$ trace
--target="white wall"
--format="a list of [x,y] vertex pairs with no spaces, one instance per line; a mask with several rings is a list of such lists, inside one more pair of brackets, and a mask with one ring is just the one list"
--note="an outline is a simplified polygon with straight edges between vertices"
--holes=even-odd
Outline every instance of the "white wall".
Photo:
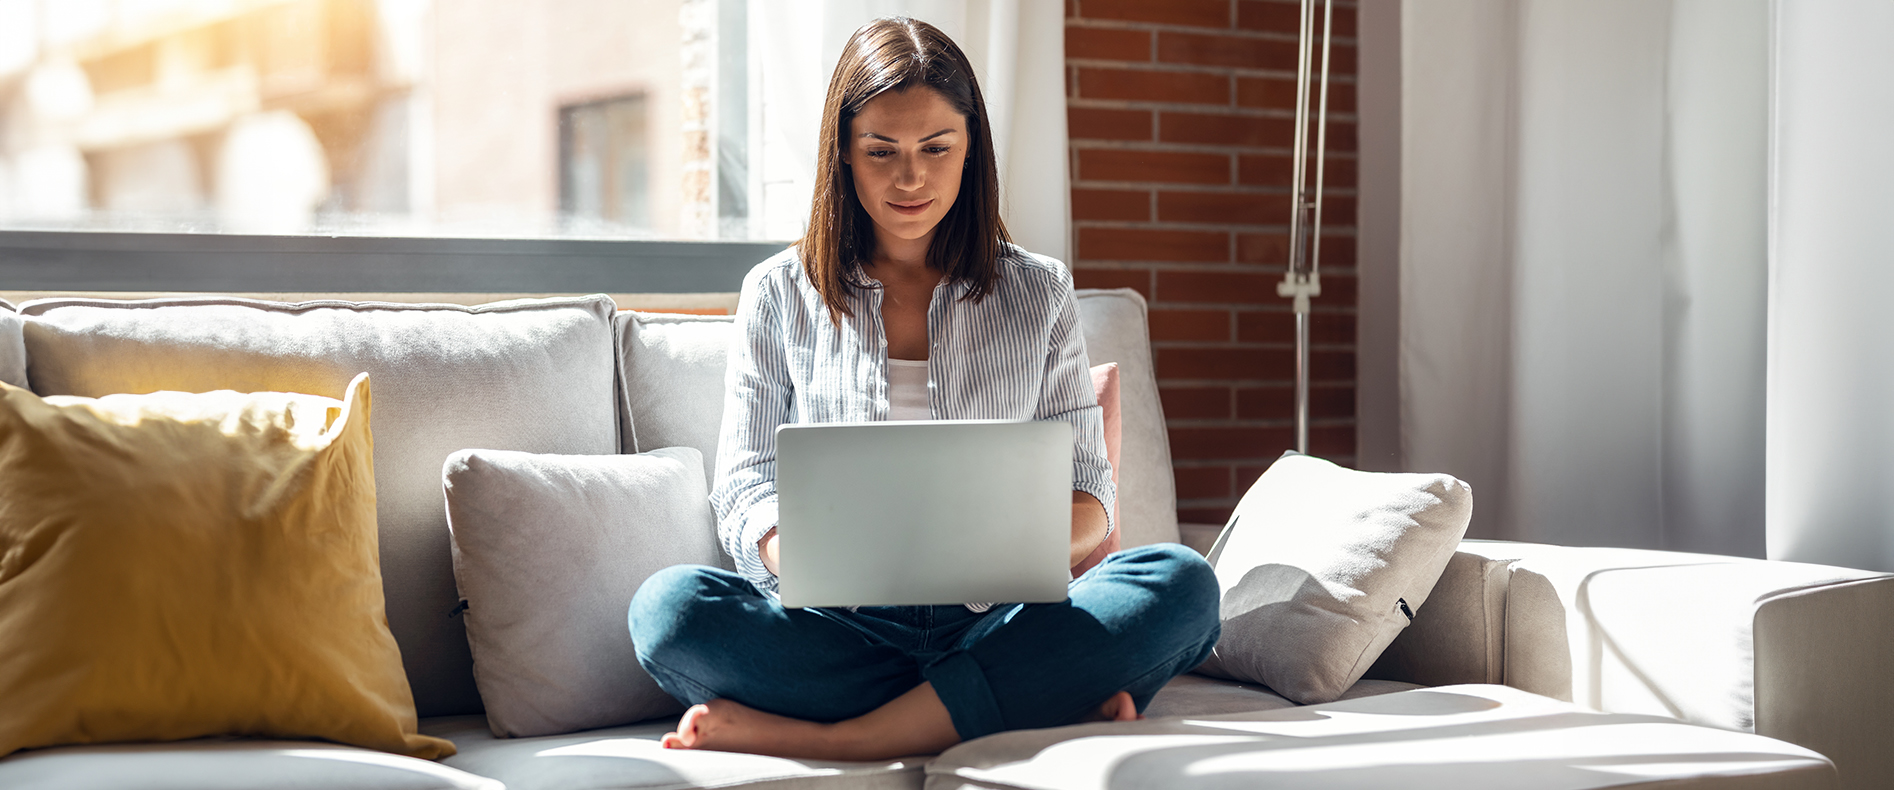
[[1894,515],[1887,494],[1894,489],[1894,308],[1894,96],[1894,48],[1887,39],[1894,26],[1894,4],[1808,0],[1777,3],[1774,125],[1773,244],[1770,277],[1768,428],[1768,556],[1775,558],[1894,571]]

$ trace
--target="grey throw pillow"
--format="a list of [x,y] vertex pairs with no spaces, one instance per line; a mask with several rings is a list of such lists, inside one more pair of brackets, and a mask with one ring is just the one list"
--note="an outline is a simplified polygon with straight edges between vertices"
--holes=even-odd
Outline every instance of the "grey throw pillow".
[[462,598],[475,678],[491,730],[501,738],[547,735],[627,723],[676,713],[683,709],[637,665],[627,625],[627,606],[640,584],[654,572],[675,564],[721,564],[699,451],[679,446],[636,455],[549,455],[468,449],[449,456],[443,469],[455,575]]
[[1211,658],[1196,670],[1201,674],[1261,683],[1294,701],[1308,705],[1336,700],[1360,678],[1421,607],[1458,545],[1471,516],[1471,492],[1466,483],[1444,474],[1383,474],[1350,470],[1314,457],[1291,453],[1277,460],[1246,493],[1210,557],[1221,587],[1222,634]]

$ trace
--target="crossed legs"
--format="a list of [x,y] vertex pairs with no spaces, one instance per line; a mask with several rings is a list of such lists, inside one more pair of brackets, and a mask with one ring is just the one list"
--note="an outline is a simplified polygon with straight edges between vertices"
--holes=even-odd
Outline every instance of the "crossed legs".
[[955,743],[1001,730],[1062,725],[1086,720],[1134,718],[1161,686],[1206,658],[1217,637],[1217,586],[1208,565],[1188,549],[1166,544],[1118,552],[1073,584],[1068,602],[1014,606],[988,614],[939,652],[910,653],[837,612],[787,609],[735,574],[697,566],[674,567],[651,577],[632,600],[630,622],[638,660],[665,690],[691,706],[664,745],[823,759],[872,760],[938,752]]

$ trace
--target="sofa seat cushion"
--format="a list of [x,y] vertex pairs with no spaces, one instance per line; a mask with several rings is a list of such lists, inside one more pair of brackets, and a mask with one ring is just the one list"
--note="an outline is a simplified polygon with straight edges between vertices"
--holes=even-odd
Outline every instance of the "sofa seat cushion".
[[633,725],[555,736],[503,739],[494,737],[484,717],[462,716],[423,720],[421,732],[454,741],[459,754],[442,761],[446,766],[498,780],[509,790],[626,790],[695,788],[797,790],[915,790],[921,787],[923,758],[876,763],[854,763],[788,759],[736,753],[663,749],[658,738],[674,728],[675,720],[666,718]]
[[1377,787],[1478,789],[1531,787],[1546,790],[1640,787],[1765,788],[1832,788],[1837,780],[1832,763],[1815,752],[1774,739],[1686,724],[1662,717],[1600,713],[1504,686],[1464,685],[1410,691],[1265,712],[1094,724],[997,734],[955,746],[926,767],[929,788],[975,787],[1062,790],[1069,788],[1338,788]]
[[480,711],[462,619],[451,615],[458,603],[439,471],[448,454],[471,447],[540,453],[609,454],[617,452],[618,376],[611,332],[612,302],[599,296],[496,303],[477,307],[328,301],[291,303],[210,297],[144,300],[42,299],[22,305],[28,377],[37,394],[95,397],[116,393],[235,391],[341,392],[355,374],[366,371],[373,376],[375,405],[372,423],[380,557],[389,626],[398,644],[421,717]]
[[[1144,712],[1147,719],[1174,716],[1200,716],[1222,714],[1260,712],[1293,707],[1297,704],[1264,686],[1186,673],[1173,679],[1157,693]],[[1341,699],[1348,700],[1415,689],[1421,686],[1400,681],[1363,679],[1342,694]]]
[[504,790],[501,783],[431,761],[332,744],[314,742],[213,738],[170,743],[61,747],[21,752],[0,760],[0,786],[12,790],[280,790]]

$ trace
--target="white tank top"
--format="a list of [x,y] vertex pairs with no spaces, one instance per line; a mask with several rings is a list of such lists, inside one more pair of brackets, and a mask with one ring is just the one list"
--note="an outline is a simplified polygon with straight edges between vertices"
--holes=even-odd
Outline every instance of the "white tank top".
[[928,362],[924,360],[907,360],[888,358],[887,374],[890,410],[888,419],[892,421],[927,420],[932,419],[928,395]]

